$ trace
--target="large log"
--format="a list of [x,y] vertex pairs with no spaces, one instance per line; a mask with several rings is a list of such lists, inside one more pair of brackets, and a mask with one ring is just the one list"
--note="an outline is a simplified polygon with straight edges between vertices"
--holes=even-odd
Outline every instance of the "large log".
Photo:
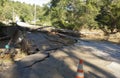
[[64,34],[71,36],[78,37],[80,37],[80,33],[76,31],[69,30],[65,29],[60,29],[56,28],[51,30],[54,32],[56,32]]
[[35,29],[41,28],[39,27],[41,26],[31,25],[30,24],[23,22],[17,22],[17,25],[24,28]]
[[18,26],[25,28],[27,28],[31,30],[35,30],[43,32],[56,32],[64,34],[71,36],[78,37],[80,37],[80,33],[76,31],[69,30],[65,29],[61,29],[55,28],[51,26],[39,26],[31,25],[20,22],[16,23],[18,24]]
[[5,37],[0,37],[0,40],[7,40],[11,38],[8,36],[3,36]]

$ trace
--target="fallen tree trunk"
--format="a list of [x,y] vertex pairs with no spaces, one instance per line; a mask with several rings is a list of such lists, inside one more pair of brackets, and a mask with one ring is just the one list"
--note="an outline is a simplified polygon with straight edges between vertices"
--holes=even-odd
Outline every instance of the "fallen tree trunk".
[[32,31],[36,31],[45,32],[56,32],[64,34],[71,36],[78,37],[80,37],[81,34],[79,32],[65,29],[61,29],[55,28],[51,26],[34,26],[32,25],[28,26],[24,26],[20,25],[22,26],[19,25],[20,27],[27,28]]
[[7,40],[11,38],[8,36],[4,36],[6,37],[0,37],[0,40]]
[[56,32],[64,34],[71,36],[78,37],[80,37],[80,33],[76,31],[69,30],[65,29],[53,29],[52,32]]

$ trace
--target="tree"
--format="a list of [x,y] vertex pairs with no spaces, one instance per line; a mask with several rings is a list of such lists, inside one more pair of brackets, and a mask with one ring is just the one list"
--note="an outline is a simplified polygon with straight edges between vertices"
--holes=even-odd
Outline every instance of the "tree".
[[[0,3],[0,20],[3,21],[12,20],[13,18],[13,14],[15,16],[19,16],[21,19],[22,20],[25,22],[32,21],[34,18],[34,12],[33,14],[34,10],[34,5],[32,5],[24,3],[16,2],[8,0],[1,0]],[[39,6],[37,6],[37,13],[38,16],[37,17],[39,18],[41,13],[40,10],[41,9],[38,9],[39,8],[42,8]]]
[[51,21],[53,26],[63,28],[67,28],[72,30],[72,28],[73,30],[75,26],[74,25],[75,22],[72,22],[76,20],[74,18],[75,14],[73,10],[75,10],[75,7],[74,9],[72,2],[74,1],[72,0],[52,0],[49,5],[49,7],[46,12],[45,15],[47,14],[48,15],[49,13],[50,19]]
[[105,2],[103,6],[101,6],[100,14],[97,15],[95,20],[98,22],[99,26],[99,28],[105,32],[105,35],[113,34],[119,32],[120,30],[120,10],[119,12],[120,8],[120,2],[117,0],[105,0]]
[[97,24],[95,20],[94,19],[96,15],[97,15],[99,11],[99,6],[101,5],[95,4],[100,1],[98,0],[85,0],[87,1],[83,0],[84,1],[80,0],[52,0],[49,5],[51,6],[48,8],[47,9],[45,15],[49,15],[51,17],[50,21],[51,20],[53,26],[57,27],[70,29],[73,30],[79,30],[79,29],[84,27],[91,28],[95,27]]
[[0,3],[1,6],[5,6],[6,2],[10,1],[8,0],[1,0]]
[[0,3],[0,20],[3,19],[1,20],[5,19],[5,16],[3,15],[4,13],[7,9],[4,10],[4,6],[5,8],[6,6],[9,2],[9,0],[1,0]]

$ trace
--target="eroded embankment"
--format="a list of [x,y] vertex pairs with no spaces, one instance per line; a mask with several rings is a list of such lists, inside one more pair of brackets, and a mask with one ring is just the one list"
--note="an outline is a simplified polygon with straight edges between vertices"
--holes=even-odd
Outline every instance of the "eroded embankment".
[[[11,46],[15,48],[18,52],[17,51],[17,55],[15,55],[15,57],[10,58],[11,56],[9,54],[5,55],[4,61],[2,58],[1,61],[3,61],[4,65],[4,67],[1,63],[1,65],[3,68],[4,69],[5,67],[5,70],[9,69],[10,67],[11,66],[17,63],[20,67],[27,68],[25,67],[30,67],[39,62],[41,62],[45,60],[47,57],[48,59],[51,52],[52,54],[52,52],[65,46],[68,46],[73,44],[77,41],[71,37],[63,34],[57,33],[56,35],[56,33],[36,31],[23,31],[19,30],[13,34],[12,33],[12,37],[10,34],[10,39],[0,41],[0,42],[4,44],[1,44],[1,49],[3,53],[5,50],[5,45],[9,43],[10,45]],[[7,62],[11,61],[10,63]],[[20,39],[21,41],[18,40]],[[22,53],[24,52],[25,54]],[[7,61],[6,60],[7,58]]]

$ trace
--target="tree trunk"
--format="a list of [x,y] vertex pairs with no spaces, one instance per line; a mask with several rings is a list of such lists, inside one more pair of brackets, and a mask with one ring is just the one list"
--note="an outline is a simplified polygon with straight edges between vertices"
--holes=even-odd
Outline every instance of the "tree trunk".
[[104,33],[104,40],[108,40],[107,41],[109,40],[110,33]]

